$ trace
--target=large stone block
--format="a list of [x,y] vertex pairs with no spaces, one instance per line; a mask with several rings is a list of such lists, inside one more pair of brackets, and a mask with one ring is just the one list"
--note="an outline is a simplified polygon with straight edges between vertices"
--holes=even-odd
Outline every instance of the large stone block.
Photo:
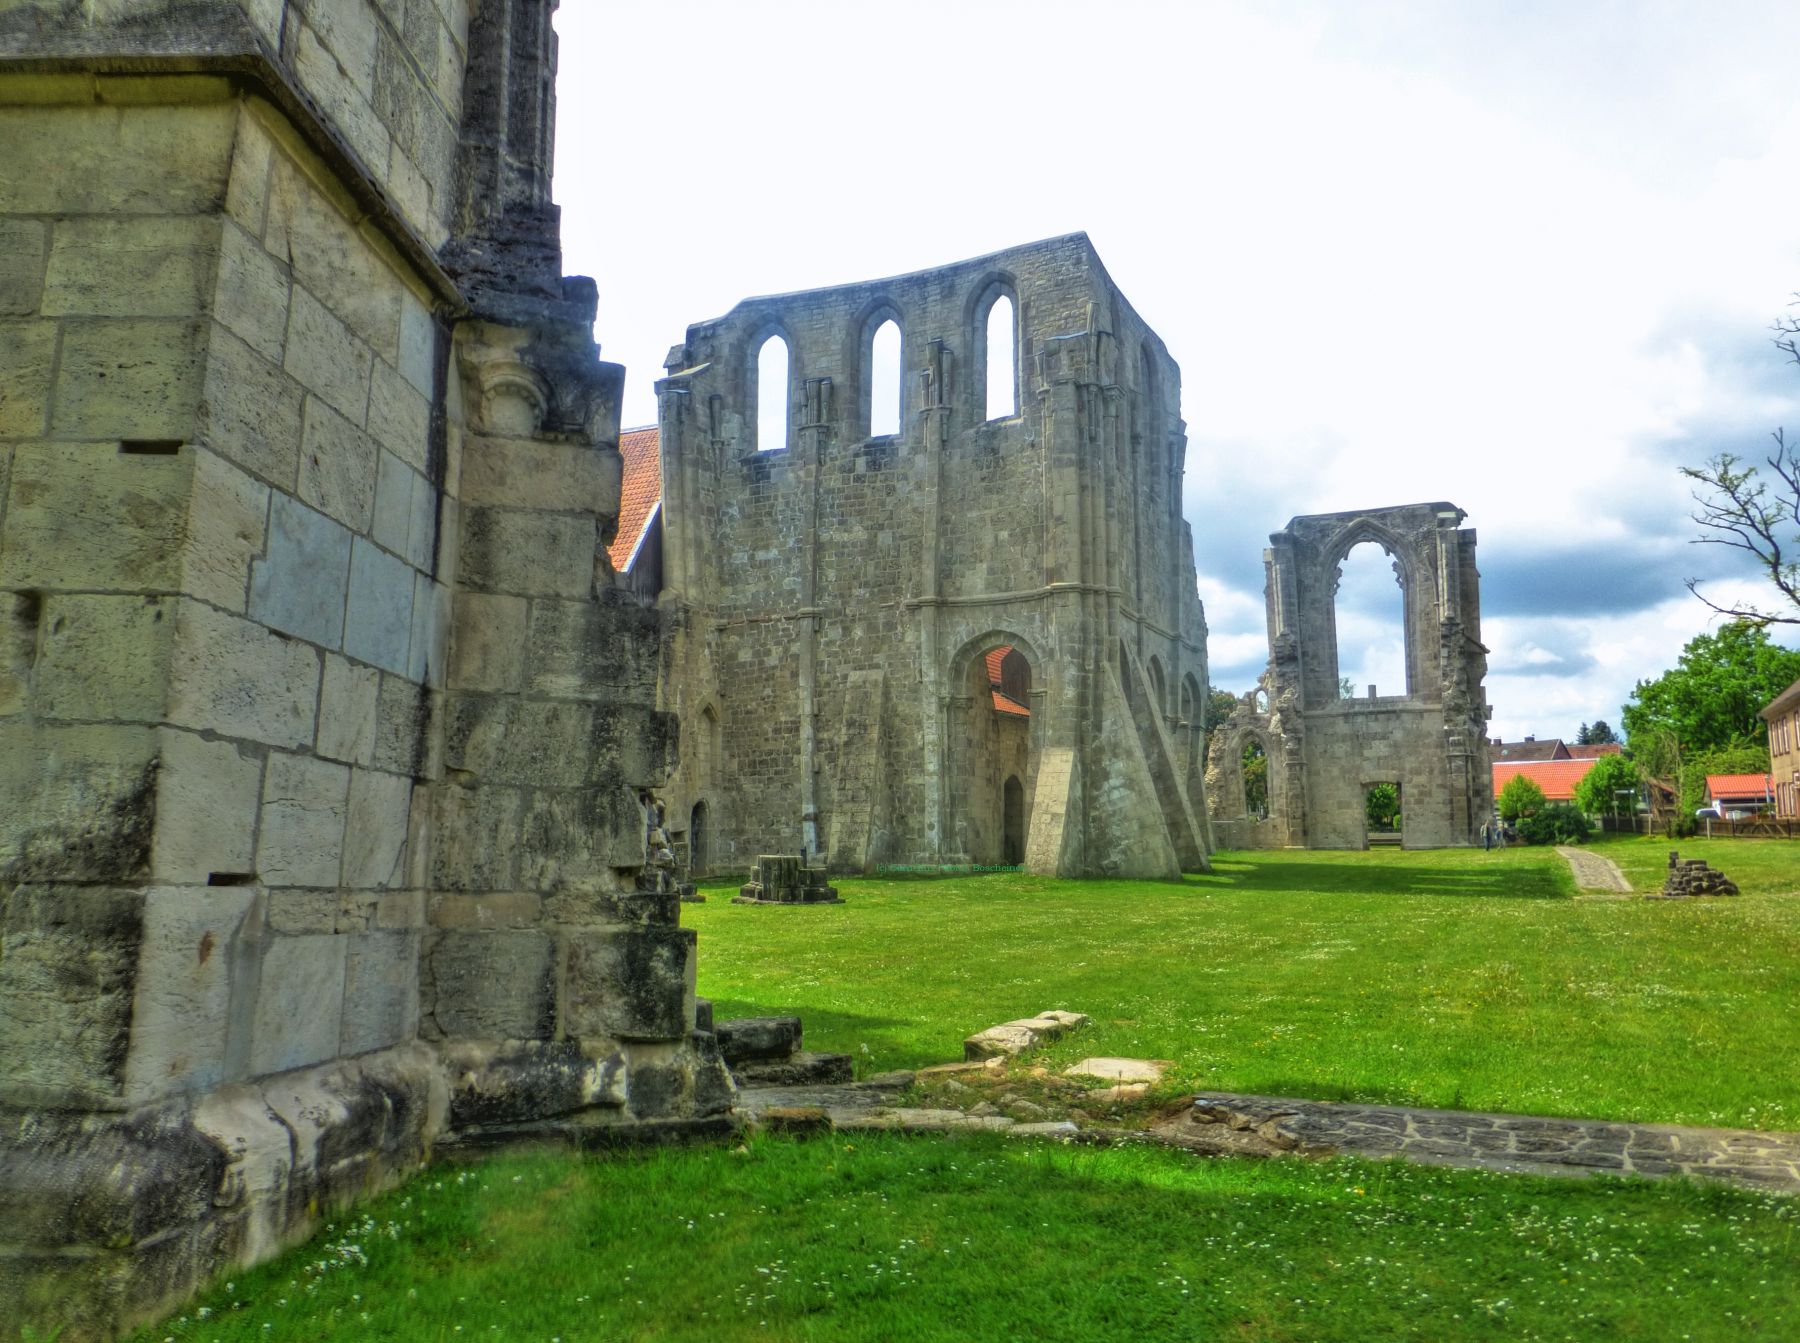
[[172,656],[167,718],[173,724],[293,749],[302,748],[312,742],[320,672],[320,652],[306,644],[283,638],[254,623],[190,602],[182,602],[177,615],[177,633]]
[[368,532],[373,518],[378,450],[373,439],[318,398],[310,396],[305,407],[299,487],[299,497],[356,532]]
[[236,613],[244,613],[252,561],[265,552],[271,492],[268,487],[223,458],[205,449],[195,449],[185,549],[182,554],[181,588],[186,593]]
[[622,464],[617,450],[515,438],[493,438],[471,435],[465,439],[460,494],[465,505],[489,505],[556,512],[587,512],[610,515],[617,514]]
[[353,542],[343,640],[345,653],[396,674],[407,674],[413,621],[414,571],[403,562],[359,536]]
[[433,841],[429,853],[428,885],[436,889],[451,891],[492,891],[512,889],[517,865],[522,797],[517,790],[499,787],[468,787],[444,786],[433,790],[431,800]]
[[414,1038],[418,1029],[420,935],[416,932],[383,932],[351,938],[348,950],[340,1053],[347,1056],[386,1048]]
[[46,314],[125,317],[187,317],[200,311],[211,276],[219,225],[206,216],[92,216],[61,219],[55,224],[41,310]]
[[343,640],[346,600],[350,577],[351,535],[337,522],[280,493],[272,496],[267,555],[254,564],[251,577],[249,612],[253,618],[274,628],[335,650]]
[[561,934],[564,950],[564,1030],[578,1036],[600,1035],[623,1040],[673,1040],[683,1038],[691,1028],[695,1010],[695,933],[692,929],[641,927],[591,931],[568,931]]
[[457,689],[504,692],[521,690],[524,678],[528,605],[525,598],[475,593],[460,593],[455,597],[449,685]]
[[414,581],[411,640],[406,673],[409,678],[439,688],[443,687],[449,660],[452,596],[449,586],[433,581],[426,573],[416,573]]
[[372,762],[376,768],[417,778],[435,777],[439,766],[434,756],[433,697],[425,687],[398,676],[383,674],[377,700],[376,735]]
[[203,395],[197,414],[197,435],[210,448],[283,491],[294,491],[297,483],[304,391],[299,382],[223,328],[216,328],[209,352]]
[[290,280],[286,268],[264,249],[256,237],[233,225],[224,225],[221,236],[218,275],[213,307],[215,317],[264,358],[278,365],[283,358],[288,312]]
[[430,1013],[435,1026],[449,1039],[550,1039],[555,1029],[555,947],[549,935],[540,932],[446,931],[434,935],[427,950],[431,984]]
[[423,486],[422,479],[391,452],[384,449],[379,452],[373,515],[370,530],[371,538],[393,554],[404,557],[408,555],[408,534],[411,524],[415,482]]
[[529,796],[519,826],[519,879],[538,889],[587,888],[608,880],[620,869],[638,869],[646,861],[643,810],[634,791],[624,785],[535,792]]
[[149,870],[156,801],[157,745],[153,729],[120,725],[43,725],[17,720],[0,724],[0,757],[9,767],[0,770],[0,887],[9,882],[55,880],[115,883],[141,879]]
[[454,694],[446,702],[445,763],[448,768],[468,772],[487,782],[559,788],[579,786],[588,774],[588,741],[592,731],[592,707],[567,701],[533,701],[505,695]]
[[116,442],[86,445],[27,443],[16,447],[4,517],[0,521],[0,586],[37,589],[120,590],[172,589],[177,585],[196,454],[142,454],[121,452]]
[[331,935],[280,936],[269,939],[262,964],[253,1021],[250,1066],[252,1074],[259,1076],[307,1066],[336,1056],[340,1043],[348,937]]
[[0,437],[29,437],[41,435],[46,429],[57,342],[57,324],[35,320],[0,320]]
[[612,699],[644,706],[655,702],[662,633],[658,615],[622,594],[603,593],[599,600],[578,602],[540,600],[533,603],[528,641],[529,687],[534,693],[578,698]]
[[14,1105],[83,1108],[118,1104],[123,1096],[140,950],[144,936],[144,898],[141,891],[122,888],[21,885],[6,898],[0,932],[0,1057],[10,1062],[0,1081],[0,1095]]
[[257,918],[257,893],[249,887],[198,886],[152,888],[145,893],[142,934],[125,1090],[133,1103],[143,1103],[174,1092],[203,1090],[225,1081],[234,961],[259,949],[254,941],[242,942],[246,921]]
[[122,109],[97,105],[4,108],[2,138],[10,147],[6,206],[10,212],[51,216],[132,214],[202,214],[223,197],[236,109],[222,101],[211,105],[143,106]]
[[35,676],[34,709],[46,719],[155,723],[162,718],[169,658],[174,633],[173,598],[156,597],[56,594],[46,599]]
[[374,889],[402,885],[406,879],[405,863],[413,783],[409,777],[362,769],[353,770],[349,794],[349,811],[344,843],[342,884],[350,889]]
[[330,309],[299,283],[292,288],[283,368],[310,391],[322,397],[352,424],[362,424],[368,409],[371,361],[370,351]]
[[41,221],[28,219],[0,219],[0,316],[27,315],[37,311],[43,288],[46,249],[50,226]]
[[381,676],[375,668],[358,665],[336,654],[326,654],[319,706],[319,718],[315,750],[318,755],[348,763],[367,765],[373,761],[377,730],[377,708]]
[[626,1061],[619,1052],[573,1040],[516,1042],[497,1047],[471,1043],[449,1043],[442,1050],[453,1080],[450,1117],[455,1128],[530,1122],[598,1106],[621,1107],[626,1099]]
[[266,770],[257,865],[258,877],[269,886],[337,887],[340,878],[351,771],[339,763],[272,752]]
[[58,435],[131,440],[187,440],[193,433],[207,363],[199,321],[123,319],[66,324],[63,335],[52,408],[52,427]]
[[151,871],[159,882],[205,884],[212,877],[239,879],[255,872],[255,836],[259,802],[263,789],[263,756],[235,742],[205,738],[189,732],[165,727],[158,732],[159,762]]
[[577,515],[548,514],[489,508],[462,509],[461,574],[462,583],[475,590],[529,595],[584,596],[591,591],[598,543],[597,525],[593,519]]
[[422,393],[388,363],[374,360],[366,430],[382,445],[418,472],[426,472],[428,464],[430,421],[430,403],[428,394]]

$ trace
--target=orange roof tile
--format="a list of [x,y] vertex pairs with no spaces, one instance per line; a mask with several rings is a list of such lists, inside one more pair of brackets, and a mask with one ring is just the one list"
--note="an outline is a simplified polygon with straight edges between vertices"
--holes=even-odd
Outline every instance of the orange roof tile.
[[1573,801],[1575,787],[1595,765],[1594,759],[1574,759],[1518,762],[1497,762],[1492,765],[1492,782],[1496,797],[1510,778],[1523,773],[1539,785],[1548,801]]
[[1029,717],[1030,712],[1029,708],[1008,696],[996,688],[992,693],[993,708],[997,712],[1018,716]]
[[1002,665],[1005,657],[1011,650],[1010,646],[1002,646],[988,652],[985,656],[987,670],[991,686],[998,686],[1002,684]]
[[1729,800],[1752,799],[1760,801],[1770,796],[1772,792],[1770,777],[1765,774],[1735,774],[1731,775],[1706,775],[1706,792],[1712,800]]
[[607,551],[615,571],[625,572],[660,500],[661,487],[659,429],[651,426],[624,431],[620,436],[619,447],[624,460],[618,531]]

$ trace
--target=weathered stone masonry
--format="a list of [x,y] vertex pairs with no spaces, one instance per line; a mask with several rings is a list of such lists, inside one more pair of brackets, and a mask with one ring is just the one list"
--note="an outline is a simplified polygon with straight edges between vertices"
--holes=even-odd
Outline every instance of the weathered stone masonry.
[[[718,870],[742,869],[760,852],[822,851],[836,871],[895,864],[999,863],[1005,855],[1009,787],[1028,868],[1045,873],[1167,877],[1205,865],[1205,811],[1198,768],[1206,634],[1180,502],[1185,449],[1177,365],[1111,282],[1085,235],[1072,235],[909,276],[742,302],[723,318],[690,326],[660,385],[665,605],[672,619],[664,704],[680,716],[686,750],[670,796],[672,826],[704,832],[697,861]],[[986,325],[998,299],[1013,305],[1017,414],[986,419]],[[890,319],[900,326],[900,432],[873,437],[871,338]],[[1010,646],[1028,663],[1028,727],[996,723],[986,654]],[[784,443],[757,444],[758,398],[784,397],[790,429]],[[757,386],[758,351],[774,335],[789,348],[788,386]]]
[[672,893],[639,889],[645,824],[637,793],[671,768],[676,723],[654,707],[661,636],[658,614],[615,589],[602,549],[617,523],[619,368],[597,360],[592,282],[563,278],[549,181],[554,0],[25,0],[0,9],[0,1317],[99,1337],[170,1306],[212,1271],[264,1257],[311,1230],[320,1214],[414,1169],[433,1145],[531,1128],[690,1121],[730,1106],[730,1085],[709,1036],[694,1032],[693,946]]
[[[1270,663],[1261,685],[1216,732],[1207,769],[1219,843],[1231,847],[1363,848],[1367,843],[1365,789],[1388,781],[1400,786],[1405,847],[1474,845],[1493,808],[1485,694],[1486,649],[1480,642],[1479,574],[1475,562],[1475,532],[1461,527],[1463,511],[1439,502],[1293,518],[1264,551]],[[1406,693],[1368,698],[1340,698],[1334,602],[1344,557],[1363,542],[1375,542],[1392,558],[1403,595]],[[1254,739],[1268,756],[1269,811],[1264,821],[1246,817],[1240,762],[1244,745]]]

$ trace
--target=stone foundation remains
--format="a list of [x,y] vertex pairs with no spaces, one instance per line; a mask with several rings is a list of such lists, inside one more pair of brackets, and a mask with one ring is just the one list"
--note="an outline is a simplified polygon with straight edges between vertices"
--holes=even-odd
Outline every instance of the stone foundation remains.
[[670,787],[671,829],[686,832],[696,872],[735,867],[772,847],[823,855],[832,871],[871,871],[878,865],[1017,865],[1045,874],[1171,878],[1207,864],[1199,753],[1207,670],[1190,535],[1180,513],[1185,452],[1177,364],[1112,283],[1087,238],[1079,233],[908,276],[742,302],[723,318],[690,326],[660,385],[662,606],[671,618],[664,700],[690,745]]
[[[1446,502],[1293,518],[1264,553],[1270,662],[1261,684],[1214,734],[1206,772],[1217,840],[1224,847],[1367,848],[1365,793],[1374,784],[1393,783],[1400,793],[1405,848],[1475,845],[1493,804],[1484,689],[1487,651],[1480,641],[1479,575],[1475,565],[1475,532],[1459,526],[1465,514]],[[1392,558],[1404,601],[1405,687],[1402,693],[1346,699],[1341,692],[1334,602],[1344,559],[1361,542],[1375,542]],[[1268,814],[1254,818],[1247,813],[1241,763],[1246,745],[1255,742],[1268,760]]]
[[828,884],[827,871],[823,866],[808,866],[800,855],[764,855],[757,860],[750,879],[733,900],[733,904],[759,904],[770,903],[793,904],[843,903],[836,888]]
[[537,1132],[716,1123],[733,1091],[711,1036],[695,1030],[694,934],[678,926],[679,893],[646,866],[641,794],[672,769],[677,721],[655,707],[661,617],[615,585],[604,548],[618,522],[620,369],[597,358],[593,282],[564,276],[550,192],[554,0],[145,0],[129,5],[17,0],[0,8],[0,680],[0,1320],[74,1340],[103,1337],[171,1308],[205,1278],[303,1239],[333,1209],[402,1178],[436,1148]]
[[1739,887],[1721,872],[1713,869],[1704,860],[1682,860],[1678,851],[1671,851],[1669,857],[1668,874],[1660,894],[1650,898],[1681,898],[1697,896],[1735,896],[1740,894]]

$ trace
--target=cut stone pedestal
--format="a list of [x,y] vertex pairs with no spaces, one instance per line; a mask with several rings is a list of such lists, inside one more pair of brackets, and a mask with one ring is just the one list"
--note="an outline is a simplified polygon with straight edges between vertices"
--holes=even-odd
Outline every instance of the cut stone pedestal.
[[750,881],[741,887],[732,903],[843,903],[835,887],[828,885],[825,867],[805,866],[799,855],[762,855],[757,860]]
[[798,1016],[735,1019],[716,1023],[715,1034],[720,1052],[739,1087],[798,1087],[849,1083],[854,1078],[850,1055],[802,1050],[802,1025]]

